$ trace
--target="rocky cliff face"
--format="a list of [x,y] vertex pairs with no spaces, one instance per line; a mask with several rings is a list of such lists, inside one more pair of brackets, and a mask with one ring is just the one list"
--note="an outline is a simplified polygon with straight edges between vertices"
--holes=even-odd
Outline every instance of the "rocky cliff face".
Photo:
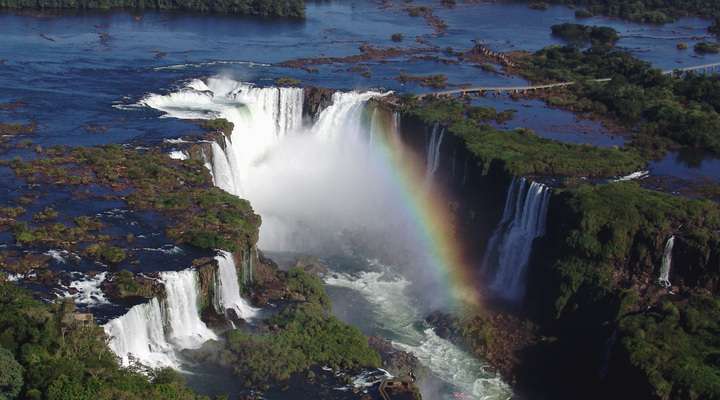
[[[506,318],[494,305],[462,319],[449,316],[429,318],[443,336],[466,346],[476,354],[491,361],[511,381],[516,380],[520,392],[541,393],[552,398],[590,398],[625,397],[669,399],[698,398],[714,393],[706,384],[708,375],[713,373],[711,356],[717,348],[705,333],[714,325],[712,318],[720,309],[716,299],[720,274],[720,211],[715,203],[690,200],[643,189],[631,182],[555,188],[550,203],[545,236],[535,241],[529,267],[527,293],[522,307],[510,310],[514,316]],[[451,196],[459,230],[476,245],[472,259],[481,260],[490,233],[498,221],[510,177],[504,173],[499,161],[486,166],[480,165],[457,137],[446,134],[440,147],[440,163],[435,175]],[[420,154],[427,154],[433,128],[405,115],[402,121],[402,136],[405,143]],[[682,358],[698,372],[697,377],[683,379],[675,357]],[[670,287],[661,283],[664,259],[668,259]],[[668,250],[668,241],[672,236],[674,245]]]
[[[449,206],[454,215],[459,235],[468,245],[470,252],[467,256],[473,260],[478,260],[478,273],[481,266],[480,262],[485,251],[485,247],[501,216],[507,189],[512,177],[507,175],[499,163],[484,165],[476,160],[461,139],[447,132],[439,144],[439,156],[438,165],[433,178],[441,187],[450,202]],[[408,115],[401,115],[400,132],[404,144],[427,161],[433,133],[434,126],[428,126],[418,119]]]

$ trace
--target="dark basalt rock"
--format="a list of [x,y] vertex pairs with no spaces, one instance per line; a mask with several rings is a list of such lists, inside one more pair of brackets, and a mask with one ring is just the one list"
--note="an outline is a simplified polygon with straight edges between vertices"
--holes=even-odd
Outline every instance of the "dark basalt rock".
[[335,90],[317,87],[306,87],[304,90],[303,111],[303,115],[308,118],[313,119],[318,115],[320,111],[332,104],[332,97],[335,92]]
[[383,368],[393,375],[402,379],[412,379],[412,377],[419,380],[427,376],[428,371],[413,354],[395,349],[390,341],[378,336],[370,336],[368,339],[369,346],[379,353],[383,364]]

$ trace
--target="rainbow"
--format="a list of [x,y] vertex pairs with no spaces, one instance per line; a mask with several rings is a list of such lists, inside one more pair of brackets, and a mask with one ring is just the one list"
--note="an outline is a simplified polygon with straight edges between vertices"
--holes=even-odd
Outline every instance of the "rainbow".
[[404,144],[399,133],[399,119],[397,114],[382,109],[375,106],[371,112],[371,134],[373,138],[373,144],[378,149],[390,175],[406,206],[405,208],[415,225],[414,234],[424,247],[435,279],[447,288],[447,299],[455,305],[479,305],[480,299],[475,268],[463,249],[463,242],[456,232],[454,222],[457,217],[451,212],[448,199],[440,186],[426,179],[426,166],[424,158],[417,154]]

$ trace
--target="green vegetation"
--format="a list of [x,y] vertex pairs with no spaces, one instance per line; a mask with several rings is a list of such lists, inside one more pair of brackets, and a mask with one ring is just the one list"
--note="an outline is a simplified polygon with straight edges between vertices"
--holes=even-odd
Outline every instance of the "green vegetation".
[[682,246],[687,246],[688,264],[694,265],[692,270],[674,270],[676,280],[682,279],[686,285],[697,286],[714,285],[720,278],[711,266],[705,264],[702,260],[712,259],[712,255],[720,247],[720,238],[715,233],[720,227],[720,210],[714,202],[692,200],[643,189],[636,184],[628,182],[594,186],[586,185],[560,192],[552,198],[562,215],[548,216],[559,222],[552,238],[553,247],[553,265],[549,265],[553,282],[546,287],[551,304],[547,304],[547,312],[559,318],[567,309],[575,313],[587,300],[587,289],[595,294],[594,302],[605,296],[615,298],[619,296],[614,278],[619,274],[626,274],[653,284],[657,276],[656,270],[667,238],[676,233],[682,236]]
[[12,229],[17,243],[27,246],[42,246],[66,248],[71,248],[76,244],[82,242],[91,242],[105,239],[95,234],[102,225],[98,220],[97,225],[84,225],[76,219],[75,224],[70,226],[59,222],[46,224],[33,227],[24,222],[17,222],[13,224]]
[[[217,119],[207,120],[203,121],[202,126],[207,130],[211,131],[215,131],[223,133],[226,137],[230,138],[232,134],[234,127],[233,123],[223,118],[215,118]],[[278,85],[283,86],[296,86],[300,81],[294,80],[293,82],[292,78],[279,78],[277,81]]]
[[37,127],[36,123],[25,124],[13,123],[0,123],[0,135],[5,136],[12,136],[26,134],[30,134],[34,133]]
[[24,368],[15,359],[10,351],[0,347],[0,399],[14,399],[18,397],[23,385],[23,378]]
[[0,8],[13,9],[31,9],[46,10],[50,9],[81,10],[97,9],[102,10],[119,9],[142,10],[165,10],[242,15],[273,16],[299,18],[305,18],[305,5],[303,0],[229,0],[201,1],[179,0],[167,1],[153,0],[140,2],[132,0],[102,0],[98,1],[82,0],[78,1],[66,0],[60,1],[38,0],[0,0]]
[[292,268],[288,271],[287,278],[287,288],[292,292],[301,295],[304,301],[319,305],[324,309],[329,311],[331,307],[330,300],[326,293],[322,283],[319,279],[299,268]]
[[612,16],[636,22],[655,23],[666,23],[674,21],[678,17],[690,15],[703,17],[720,16],[720,1],[716,0],[686,0],[682,1],[672,0],[638,0],[630,2],[622,0],[555,0],[551,2],[575,6],[582,6],[591,14]]
[[403,72],[401,72],[397,79],[400,83],[405,84],[411,82],[415,82],[424,87],[428,87],[436,89],[442,89],[447,87],[447,76],[440,74],[431,75],[423,76],[417,76],[409,75]]
[[698,42],[694,47],[694,51],[701,54],[715,54],[720,53],[720,44],[716,43],[704,42]]
[[717,363],[720,352],[720,343],[717,336],[720,331],[720,300],[704,295],[693,295],[685,302],[673,302],[666,300],[650,311],[626,317],[621,321],[620,328],[623,337],[620,341],[621,350],[626,356],[630,364],[639,371],[642,377],[648,382],[651,389],[646,395],[653,398],[672,399],[720,399],[720,368]]
[[[716,93],[720,86],[720,78],[716,76],[688,74],[680,76],[667,75],[623,51],[600,47],[593,47],[584,51],[571,47],[548,47],[523,60],[523,74],[528,78],[537,82],[577,81],[571,88],[559,89],[545,95],[550,104],[569,109],[576,112],[588,113],[608,118],[636,132],[634,143],[638,148],[649,153],[661,152],[672,143],[706,149],[716,153],[720,152],[720,102]],[[592,79],[609,78],[608,82],[597,82]]]
[[[200,161],[189,160],[183,161],[173,160],[158,151],[140,152],[114,145],[101,147],[70,149],[50,149],[45,158],[27,162],[15,161],[10,164],[17,175],[32,183],[47,183],[67,185],[82,185],[95,184],[111,188],[118,191],[129,190],[129,195],[117,196],[134,209],[157,211],[167,216],[170,223],[166,230],[168,236],[180,243],[187,243],[202,248],[234,251],[255,243],[260,219],[253,211],[249,203],[212,186],[208,172]],[[24,244],[65,244],[65,248],[81,242],[103,241],[101,237],[87,235],[87,230],[100,229],[90,221],[82,218],[76,220],[77,228],[58,223],[32,228],[23,223],[15,223],[14,230],[17,241]],[[118,262],[125,258],[124,252],[112,246],[100,243],[89,248],[89,254],[95,255],[107,262]],[[225,128],[224,120],[213,120],[213,126]]]
[[44,304],[34,300],[26,293],[12,284],[0,283],[0,399],[45,399],[49,400],[82,399],[113,400],[117,399],[136,400],[198,400],[207,398],[196,395],[186,388],[177,374],[171,371],[160,371],[152,373],[147,377],[135,371],[119,368],[115,355],[107,347],[103,330],[97,326],[76,321],[72,303]]
[[93,244],[89,246],[85,249],[85,254],[111,264],[116,264],[121,262],[126,259],[127,255],[125,250],[119,247],[114,246],[103,243],[101,244]]
[[[275,80],[275,85],[281,87],[298,87],[301,83],[299,79],[288,77],[280,77]],[[228,122],[231,126],[229,130],[223,129],[227,136],[229,137],[232,132],[232,124]],[[221,119],[225,122],[227,120]]]
[[301,302],[287,307],[277,315],[266,321],[266,325],[271,328],[270,332],[258,335],[238,330],[230,331],[227,336],[227,347],[220,356],[221,360],[234,368],[235,373],[246,381],[246,385],[253,386],[288,380],[294,374],[308,371],[311,367],[328,366],[334,369],[353,370],[363,368],[380,367],[381,361],[378,354],[368,346],[367,338],[358,330],[341,322],[330,314],[330,304],[320,280],[294,267],[289,271],[287,283],[289,291],[301,293],[305,299]]
[[[644,189],[634,182],[619,182],[602,185],[585,185],[555,191],[550,202],[547,233],[534,248],[529,272],[526,304],[545,335],[553,338],[527,351],[544,352],[554,365],[546,376],[560,376],[573,382],[567,393],[575,393],[579,390],[597,390],[601,398],[654,398],[671,400],[720,398],[720,371],[715,356],[720,348],[717,338],[718,292],[720,285],[717,263],[720,258],[720,206],[710,201],[689,199]],[[667,239],[674,234],[675,240],[670,278],[672,289],[663,288],[657,282]],[[609,374],[600,380],[597,371],[605,367]]]
[[[521,129],[510,131],[501,131],[486,124],[487,118],[492,115],[486,109],[469,106],[457,100],[447,99],[428,99],[422,102],[408,100],[404,105],[404,112],[419,119],[426,124],[431,125],[437,123],[447,126],[448,131],[462,139],[470,151],[476,156],[487,172],[493,163],[499,163],[508,174],[517,175],[610,176],[625,174],[636,170],[645,164],[636,151],[623,149],[604,149],[591,146],[568,144],[539,137],[529,130]],[[507,114],[500,113],[495,115],[504,119]]]
[[551,28],[553,35],[560,37],[565,40],[574,44],[582,44],[591,43],[594,45],[603,45],[612,46],[621,38],[615,29],[608,27],[588,26],[579,24],[567,23],[553,25]]
[[54,209],[51,207],[46,207],[41,211],[33,215],[33,221],[36,222],[40,222],[52,220],[56,219],[58,216],[58,212]]

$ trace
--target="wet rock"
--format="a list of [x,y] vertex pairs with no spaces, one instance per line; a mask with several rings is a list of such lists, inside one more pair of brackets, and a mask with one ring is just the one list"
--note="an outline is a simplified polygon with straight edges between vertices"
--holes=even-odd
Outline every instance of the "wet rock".
[[369,346],[375,350],[380,354],[384,368],[394,376],[404,379],[415,379],[420,380],[428,374],[427,369],[421,365],[418,359],[411,353],[399,350],[393,347],[390,341],[381,337],[375,336],[368,337]]
[[335,91],[331,89],[316,87],[306,87],[304,90],[303,111],[303,115],[310,118],[315,118],[321,110],[332,104],[332,96]]

